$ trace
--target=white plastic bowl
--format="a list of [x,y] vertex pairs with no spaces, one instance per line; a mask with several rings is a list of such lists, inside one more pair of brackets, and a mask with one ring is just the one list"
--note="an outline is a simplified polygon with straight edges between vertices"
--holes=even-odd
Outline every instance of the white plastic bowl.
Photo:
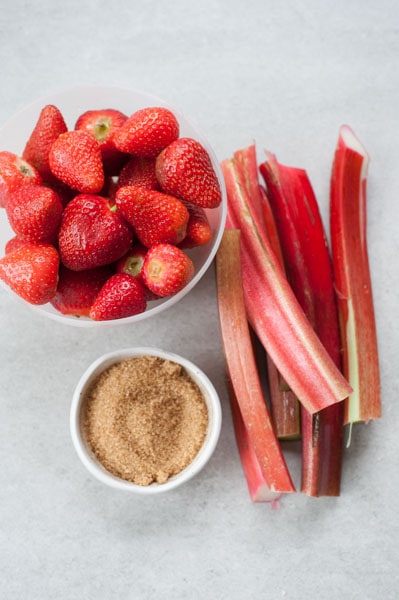
[[[207,209],[207,213],[213,232],[213,237],[210,243],[201,248],[196,248],[187,252],[194,262],[195,274],[193,278],[182,290],[172,297],[150,302],[146,311],[137,315],[121,319],[106,321],[94,321],[88,318],[79,318],[59,313],[49,304],[38,306],[30,305],[15,294],[0,280],[0,285],[9,291],[21,302],[46,316],[68,325],[83,327],[106,327],[134,323],[158,314],[179,301],[199,282],[211,264],[220,244],[226,218],[227,206],[224,182],[219,163],[213,150],[203,135],[180,111],[154,96],[137,90],[105,86],[86,85],[71,88],[42,97],[26,107],[9,119],[0,129],[0,150],[6,150],[21,155],[28,139],[36,123],[42,108],[47,104],[54,104],[60,109],[69,128],[73,128],[79,115],[85,111],[92,109],[115,108],[129,115],[138,109],[147,106],[166,106],[174,112],[180,124],[180,135],[197,139],[207,150],[220,183],[222,191],[222,204],[214,209]],[[0,257],[4,254],[5,243],[14,235],[9,225],[5,211],[0,209]]]
[[[220,435],[222,416],[220,401],[217,392],[209,379],[196,365],[184,358],[173,353],[150,347],[137,347],[119,350],[103,355],[91,364],[82,376],[74,392],[70,415],[70,429],[73,444],[79,457],[83,464],[93,476],[103,483],[114,488],[142,495],[153,495],[171,490],[190,480],[202,470],[211,457],[216,447]],[[182,471],[161,484],[153,483],[148,486],[141,486],[124,480],[112,474],[98,461],[85,437],[83,421],[84,415],[86,393],[90,386],[101,373],[112,365],[128,358],[147,355],[155,356],[175,362],[183,366],[200,389],[205,399],[208,411],[208,430],[202,447],[192,462]]]

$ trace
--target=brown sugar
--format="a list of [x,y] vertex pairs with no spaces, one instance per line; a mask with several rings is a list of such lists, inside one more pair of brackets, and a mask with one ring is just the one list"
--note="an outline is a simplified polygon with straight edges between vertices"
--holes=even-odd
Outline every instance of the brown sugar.
[[104,371],[89,389],[86,399],[85,427],[88,441],[97,458],[109,472],[121,478],[145,487],[153,482],[162,483],[181,471],[191,463],[202,446],[208,428],[208,413],[205,400],[199,388],[180,364],[154,356],[140,356],[123,360]]

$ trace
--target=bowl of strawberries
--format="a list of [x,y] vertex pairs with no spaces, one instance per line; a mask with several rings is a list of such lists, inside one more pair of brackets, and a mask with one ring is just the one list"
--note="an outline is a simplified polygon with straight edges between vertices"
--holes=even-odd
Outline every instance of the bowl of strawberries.
[[135,322],[157,314],[179,301],[195,286],[212,263],[220,242],[226,220],[226,201],[223,179],[217,159],[207,140],[187,118],[158,98],[135,90],[101,86],[79,86],[43,97],[23,109],[0,128],[0,285],[35,310],[64,323],[86,327]]

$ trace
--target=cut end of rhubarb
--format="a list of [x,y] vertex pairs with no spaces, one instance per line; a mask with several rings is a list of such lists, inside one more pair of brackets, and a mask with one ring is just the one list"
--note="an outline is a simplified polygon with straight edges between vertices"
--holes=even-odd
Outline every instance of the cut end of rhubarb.
[[364,160],[360,176],[363,181],[367,178],[369,162],[370,162],[369,156],[365,148],[353,131],[348,125],[342,125],[340,128],[339,135],[346,148],[355,152],[365,159]]
[[276,508],[282,495],[281,493],[273,492],[265,485],[263,485],[258,488],[252,492],[251,496],[251,500],[255,503],[259,503],[272,502],[272,508]]

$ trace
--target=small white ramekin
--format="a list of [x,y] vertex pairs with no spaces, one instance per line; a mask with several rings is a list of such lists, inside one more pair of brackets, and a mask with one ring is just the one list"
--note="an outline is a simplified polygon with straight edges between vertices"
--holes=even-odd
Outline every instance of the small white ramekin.
[[[70,428],[73,444],[80,459],[89,472],[103,483],[114,488],[142,495],[150,495],[168,491],[177,487],[188,481],[201,471],[212,455],[216,447],[220,434],[222,417],[220,401],[217,392],[209,379],[196,365],[184,358],[173,353],[150,347],[136,347],[119,350],[103,355],[93,362],[83,374],[77,385],[73,396],[70,415]],[[100,373],[114,364],[126,359],[146,355],[154,356],[173,361],[183,366],[200,389],[205,399],[208,411],[208,429],[203,445],[194,459],[184,470],[172,477],[166,482],[161,484],[153,483],[147,486],[141,486],[124,480],[107,471],[95,456],[85,436],[83,422],[83,409],[87,390]]]

